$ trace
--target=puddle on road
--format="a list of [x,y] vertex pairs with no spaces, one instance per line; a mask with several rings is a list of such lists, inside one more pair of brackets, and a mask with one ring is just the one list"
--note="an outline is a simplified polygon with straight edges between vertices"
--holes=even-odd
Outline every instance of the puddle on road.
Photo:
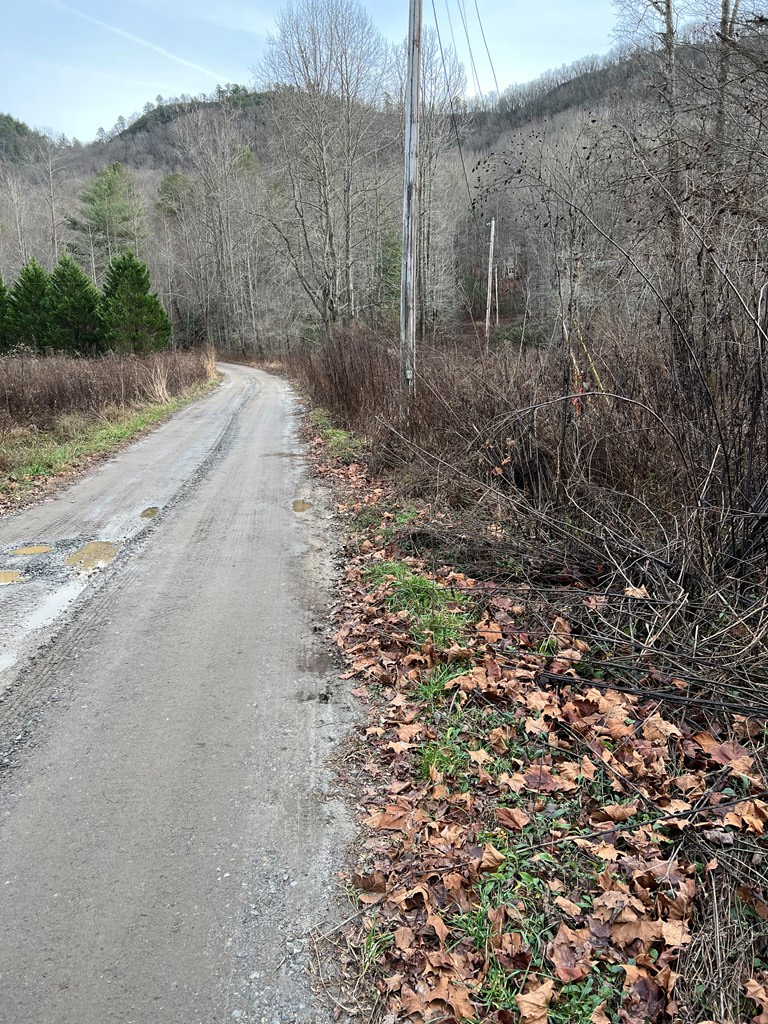
[[0,573],[0,586],[9,585],[21,581],[21,572],[17,570],[2,570]]
[[25,624],[27,630],[33,630],[47,627],[56,619],[87,586],[86,581],[72,580],[51,593],[46,597],[44,601],[27,616]]
[[39,544],[41,545],[30,545],[18,548],[11,552],[12,555],[21,556],[27,556],[50,553],[53,550],[51,545]]
[[10,652],[8,653],[0,654],[0,675],[7,670],[13,667],[16,663],[18,659],[18,655]]
[[303,513],[313,508],[312,503],[311,503],[302,499],[298,499],[293,501],[292,506],[294,513]]
[[67,558],[67,565],[78,567],[82,571],[86,571],[107,566],[114,559],[121,545],[121,542],[94,541],[86,544]]
[[160,508],[152,506],[145,509],[141,512],[140,517],[143,519],[149,519],[153,518],[159,514]]

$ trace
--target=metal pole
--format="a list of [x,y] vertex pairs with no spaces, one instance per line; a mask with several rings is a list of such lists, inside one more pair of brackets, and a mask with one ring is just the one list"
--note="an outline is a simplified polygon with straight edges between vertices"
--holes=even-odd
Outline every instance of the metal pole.
[[492,295],[493,265],[494,244],[495,232],[495,218],[492,218],[490,240],[488,269],[486,314],[485,325],[485,335],[486,349],[489,344],[491,315]]
[[401,409],[404,425],[409,422],[410,405],[415,393],[416,329],[416,271],[418,264],[418,238],[419,218],[418,197],[419,123],[421,60],[422,0],[410,0],[408,51],[408,67],[405,96],[405,162],[403,216],[403,242],[401,288],[400,345]]

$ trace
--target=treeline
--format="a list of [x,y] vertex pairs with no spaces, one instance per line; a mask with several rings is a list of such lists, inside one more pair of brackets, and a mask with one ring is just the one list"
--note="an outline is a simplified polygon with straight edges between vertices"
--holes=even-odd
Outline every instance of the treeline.
[[[171,315],[179,344],[211,342],[220,347],[261,353],[324,335],[336,325],[364,323],[391,330],[397,320],[401,221],[404,48],[390,47],[355,0],[306,1],[283,13],[259,71],[258,92],[231,86],[214,96],[184,104],[160,103],[112,138],[78,150],[66,145],[51,145],[23,163],[0,167],[0,273],[11,279],[32,256],[48,270],[66,250],[97,285],[112,254],[127,245],[147,263],[157,292]],[[464,294],[456,285],[465,251],[474,246],[470,204],[456,140],[466,134],[464,70],[449,50],[441,54],[436,37],[428,32],[424,39],[423,204],[419,323],[433,337],[454,330],[463,316]],[[294,56],[317,29],[318,18],[323,24],[312,66],[302,67]]]
[[171,323],[157,296],[151,292],[148,268],[128,250],[115,256],[107,266],[103,288],[98,289],[67,252],[62,254],[50,274],[33,258],[26,263],[9,289],[0,277],[0,353],[9,353],[24,349],[41,354],[51,352],[92,357],[108,352],[145,354],[166,348],[171,338]]

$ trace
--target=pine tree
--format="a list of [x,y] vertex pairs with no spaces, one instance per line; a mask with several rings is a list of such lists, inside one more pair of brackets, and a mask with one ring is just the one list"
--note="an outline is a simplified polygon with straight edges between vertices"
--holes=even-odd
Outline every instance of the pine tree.
[[69,255],[63,254],[50,275],[45,304],[49,345],[56,350],[75,352],[85,355],[94,355],[103,349],[101,326],[97,313],[100,295],[97,289]]
[[0,276],[0,353],[7,351],[11,348],[12,339],[10,327],[10,291]]
[[107,269],[103,292],[99,305],[98,314],[106,345],[114,351],[143,353],[165,348],[170,341],[172,328],[170,320],[156,295],[150,291],[150,279],[147,266],[127,251],[112,259]]
[[110,259],[126,249],[139,247],[142,238],[144,213],[140,198],[130,173],[120,163],[113,163],[97,173],[91,182],[80,194],[78,216],[69,218],[68,225],[76,235],[71,247],[84,264],[90,265],[93,278],[98,280]]
[[10,310],[9,323],[12,343],[23,345],[41,352],[47,344],[46,299],[49,276],[33,256],[21,270],[18,278],[10,291]]

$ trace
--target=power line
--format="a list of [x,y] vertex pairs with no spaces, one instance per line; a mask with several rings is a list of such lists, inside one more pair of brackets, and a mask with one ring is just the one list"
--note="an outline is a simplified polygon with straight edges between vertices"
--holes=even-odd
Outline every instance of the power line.
[[482,89],[472,48],[468,27],[468,22],[465,9],[464,0],[457,0],[457,4],[463,26],[468,49],[470,62],[474,79],[478,94],[482,95]]
[[497,100],[501,98],[501,93],[493,61],[488,44],[478,4],[478,0],[474,0],[475,9],[483,41],[488,58],[496,88]]
[[431,1],[436,33],[442,64],[453,125],[454,129],[465,182],[471,209],[474,219],[478,222],[478,216],[467,172],[458,123],[454,108],[453,97],[438,21],[435,0]]

